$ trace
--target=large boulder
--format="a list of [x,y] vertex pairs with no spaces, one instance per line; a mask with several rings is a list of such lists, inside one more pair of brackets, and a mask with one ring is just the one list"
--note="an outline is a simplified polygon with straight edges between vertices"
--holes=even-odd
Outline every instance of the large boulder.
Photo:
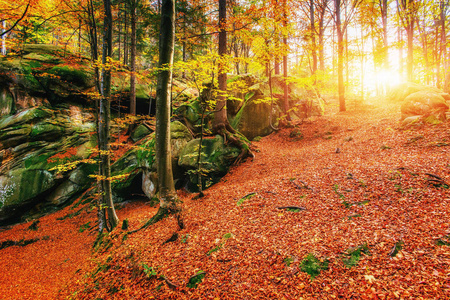
[[260,137],[268,135],[273,131],[272,124],[275,124],[276,115],[273,111],[273,106],[269,100],[265,96],[260,84],[256,84],[250,87],[249,87],[241,102],[242,104],[239,108],[234,116],[230,116],[231,121],[231,125],[235,128],[247,138],[251,140],[258,136]]
[[69,202],[86,186],[89,180],[88,173],[93,171],[92,167],[82,164],[72,172],[70,168],[62,167],[64,163],[85,159],[90,155],[87,150],[95,145],[90,134],[95,127],[93,123],[78,119],[81,113],[79,108],[71,107],[54,110],[43,107],[35,107],[24,110],[13,115],[0,118],[0,224],[5,224],[18,219],[28,211],[37,205],[41,207],[59,207]]
[[11,92],[7,86],[1,86],[0,84],[0,117],[7,115],[9,115],[13,113],[15,109],[15,105],[14,98]]
[[[271,82],[271,88],[268,81],[264,82],[252,75],[245,74],[233,77],[230,81],[231,91],[231,96],[227,103],[228,115],[233,127],[237,129],[245,136],[249,139],[270,134],[276,125],[283,109],[284,90],[286,86],[286,82],[282,76],[273,76]],[[320,116],[324,114],[324,102],[311,88],[307,88],[302,82],[302,78],[290,78],[287,84],[288,95],[289,113],[291,119],[302,119],[313,116]]]
[[[201,147],[200,162],[200,168],[203,174],[205,174],[209,180],[209,183],[205,181],[203,185],[213,184],[226,174],[231,165],[240,154],[240,150],[232,146],[224,145],[223,136],[217,135],[215,137],[203,139]],[[189,177],[188,186],[191,190],[197,190],[198,179],[195,169],[198,170],[198,155],[200,143],[200,139],[195,139],[191,141],[182,149],[178,163],[179,166],[188,171],[187,173]]]
[[423,90],[408,95],[404,100],[402,106],[401,105],[402,120],[409,117],[416,116],[423,116],[426,118],[431,117],[435,120],[439,120],[442,121],[446,120],[446,112],[448,111],[449,107],[444,98],[439,94],[429,90]]
[[[120,158],[111,167],[113,177],[121,179],[113,182],[113,189],[116,196],[120,198],[127,198],[130,194],[142,192],[142,191],[148,195],[156,193],[148,191],[153,190],[149,185],[157,186],[157,176],[153,175],[156,171],[155,158],[155,133],[152,133],[141,139],[139,143]],[[193,137],[185,125],[178,121],[175,121],[170,123],[171,133],[172,163],[174,176],[176,180],[184,177],[184,172],[179,168],[177,163],[183,149]]]
[[32,44],[34,45],[26,45],[17,53],[6,57],[0,58],[0,81],[3,86],[14,87],[14,92],[10,91],[13,95],[15,103],[18,109],[23,108],[27,108],[34,105],[41,105],[44,98],[52,104],[60,103],[64,101],[83,102],[87,101],[86,91],[94,86],[94,73],[87,58],[79,57],[65,51],[61,48],[50,45]]
[[450,95],[435,87],[431,86],[424,85],[411,82],[407,82],[398,85],[392,88],[388,95],[388,99],[389,99],[393,102],[398,103],[402,103],[408,96],[417,92],[423,92],[437,94],[441,96],[446,100],[450,100]]

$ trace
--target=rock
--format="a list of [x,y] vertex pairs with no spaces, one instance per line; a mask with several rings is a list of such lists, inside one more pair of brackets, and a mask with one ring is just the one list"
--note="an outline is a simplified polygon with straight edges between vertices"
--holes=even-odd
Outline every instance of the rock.
[[440,94],[427,90],[423,90],[411,94],[406,97],[401,107],[402,119],[404,119],[413,116],[418,116],[418,115],[427,117],[432,116],[437,120],[444,121],[446,118],[445,112],[448,111],[449,107],[446,103],[444,98]]
[[17,217],[21,214],[24,207],[32,205],[36,203],[36,197],[49,189],[55,185],[55,179],[52,173],[46,170],[38,169],[16,169],[0,175],[0,225],[9,219]]
[[[250,99],[246,101],[237,114],[231,121],[232,126],[237,129],[247,138],[251,140],[259,136],[261,137],[269,135],[273,131],[270,122],[270,111],[272,108],[270,103],[258,101],[258,96],[260,95],[255,95]],[[276,123],[275,122],[275,117],[274,116],[272,122]]]
[[[89,59],[76,56],[59,47],[48,45],[34,44],[36,45],[24,45],[23,49],[16,54],[10,55],[7,57],[0,58],[0,81],[14,86],[14,93],[10,90],[11,94],[15,95],[15,100],[17,108],[28,108],[37,105],[41,105],[47,100],[53,104],[60,103],[64,99],[70,99],[72,101],[85,103],[87,96],[82,92],[94,87],[94,75],[93,70],[90,66]],[[41,96],[45,96],[45,101]]]
[[390,91],[387,98],[396,103],[402,103],[408,96],[412,94],[420,91],[424,92],[428,92],[440,95],[446,100],[450,100],[450,95],[437,88],[430,86],[410,82],[402,83],[395,87]]
[[65,204],[89,187],[93,179],[88,176],[96,173],[97,167],[96,165],[88,164],[82,164],[82,165],[70,173],[69,178],[61,184],[46,197],[45,200],[55,206],[60,206]]
[[253,75],[242,75],[234,78],[234,83],[242,88],[236,88],[233,97],[241,100],[231,100],[227,101],[227,106],[230,106],[228,113],[231,125],[241,133],[248,139],[251,140],[258,136],[262,137],[269,134],[273,131],[270,121],[275,125],[276,115],[274,112],[271,120],[270,116],[272,108],[272,104],[268,99],[263,83],[254,83],[258,81]]
[[4,117],[0,119],[0,130],[3,130],[4,128],[25,123],[30,123],[40,119],[51,117],[54,113],[50,110],[42,107],[37,107],[22,111],[12,116]]
[[[122,176],[129,174],[121,180],[113,183],[113,188],[117,194],[124,198],[129,197],[131,188],[134,192],[138,192],[136,186],[134,186],[138,177],[136,177],[144,171],[148,173],[142,177],[142,185],[146,184],[150,184],[147,178],[151,173],[156,171],[155,158],[155,134],[151,133],[142,139],[140,144],[130,150],[113,164],[111,168],[112,172],[112,176]],[[173,170],[175,180],[184,175],[182,170],[179,169],[177,164],[181,151],[185,146],[193,137],[185,125],[178,121],[171,122],[171,139]],[[143,187],[141,191],[143,191],[151,196],[153,187]],[[156,181],[152,179],[153,184],[156,185]],[[139,189],[141,188],[141,184],[139,184]]]
[[[85,179],[80,179],[81,175],[76,174],[88,167],[81,165],[75,171],[58,173],[52,168],[67,162],[89,157],[88,149],[95,145],[91,138],[90,131],[94,124],[81,120],[76,120],[71,117],[81,117],[76,113],[71,114],[70,111],[78,111],[74,107],[52,110],[41,107],[34,107],[22,111],[13,115],[0,118],[0,147],[2,154],[2,160],[0,166],[0,223],[5,224],[21,217],[35,206],[44,207],[54,207],[69,203],[77,193],[86,188],[91,179],[84,173]],[[69,155],[63,154],[70,150]]]
[[[240,150],[234,147],[224,145],[223,136],[218,135],[213,138],[207,138],[202,141],[202,155],[201,166],[209,179],[214,183],[227,173],[228,169],[238,156],[240,154]],[[198,148],[199,150],[200,138],[192,140],[182,149],[178,163],[179,166],[187,170],[196,170],[197,168]],[[197,175],[191,173],[189,176],[189,181],[188,186],[195,191],[197,184]]]
[[0,117],[9,115],[15,112],[15,105],[14,98],[12,94],[9,89],[9,88],[0,86]]
[[404,129],[406,129],[415,126],[419,126],[423,124],[422,121],[422,116],[409,116],[411,117],[407,117],[402,120],[401,128]]
[[152,132],[148,127],[143,124],[139,124],[136,128],[131,134],[131,138],[135,143],[151,133]]
[[150,199],[151,199],[156,195],[158,183],[157,180],[157,175],[155,172],[151,172],[147,170],[144,170],[142,174],[142,189],[145,195]]

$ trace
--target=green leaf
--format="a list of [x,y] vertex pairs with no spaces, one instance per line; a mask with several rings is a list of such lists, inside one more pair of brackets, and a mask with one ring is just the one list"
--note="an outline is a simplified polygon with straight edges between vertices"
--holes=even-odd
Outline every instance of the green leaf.
[[206,272],[205,272],[201,270],[197,272],[197,274],[191,277],[188,282],[187,285],[188,288],[197,288],[198,284],[200,284],[202,280],[206,275]]

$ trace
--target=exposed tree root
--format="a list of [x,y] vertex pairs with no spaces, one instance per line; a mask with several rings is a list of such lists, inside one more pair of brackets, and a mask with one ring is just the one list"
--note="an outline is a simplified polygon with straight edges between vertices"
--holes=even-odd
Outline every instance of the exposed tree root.
[[234,163],[234,164],[238,164],[244,159],[248,157],[255,157],[254,153],[250,150],[249,143],[244,136],[237,131],[228,123],[226,124],[218,124],[214,130],[217,134],[221,135],[224,139],[224,145],[229,143],[235,146],[241,150],[240,154],[239,154]]
[[135,230],[131,231],[130,231],[126,234],[131,234],[137,232],[150,226],[154,224],[168,216],[173,214],[175,217],[180,230],[184,228],[184,224],[182,216],[181,210],[177,208],[176,209],[172,208],[163,207],[159,207],[159,208],[156,214],[151,218],[143,225],[139,228]]

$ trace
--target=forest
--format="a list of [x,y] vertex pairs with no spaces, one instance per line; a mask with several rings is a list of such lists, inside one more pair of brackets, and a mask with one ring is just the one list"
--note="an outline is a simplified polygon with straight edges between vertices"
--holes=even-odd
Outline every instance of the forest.
[[450,299],[450,11],[448,0],[255,0],[0,0],[0,299]]

